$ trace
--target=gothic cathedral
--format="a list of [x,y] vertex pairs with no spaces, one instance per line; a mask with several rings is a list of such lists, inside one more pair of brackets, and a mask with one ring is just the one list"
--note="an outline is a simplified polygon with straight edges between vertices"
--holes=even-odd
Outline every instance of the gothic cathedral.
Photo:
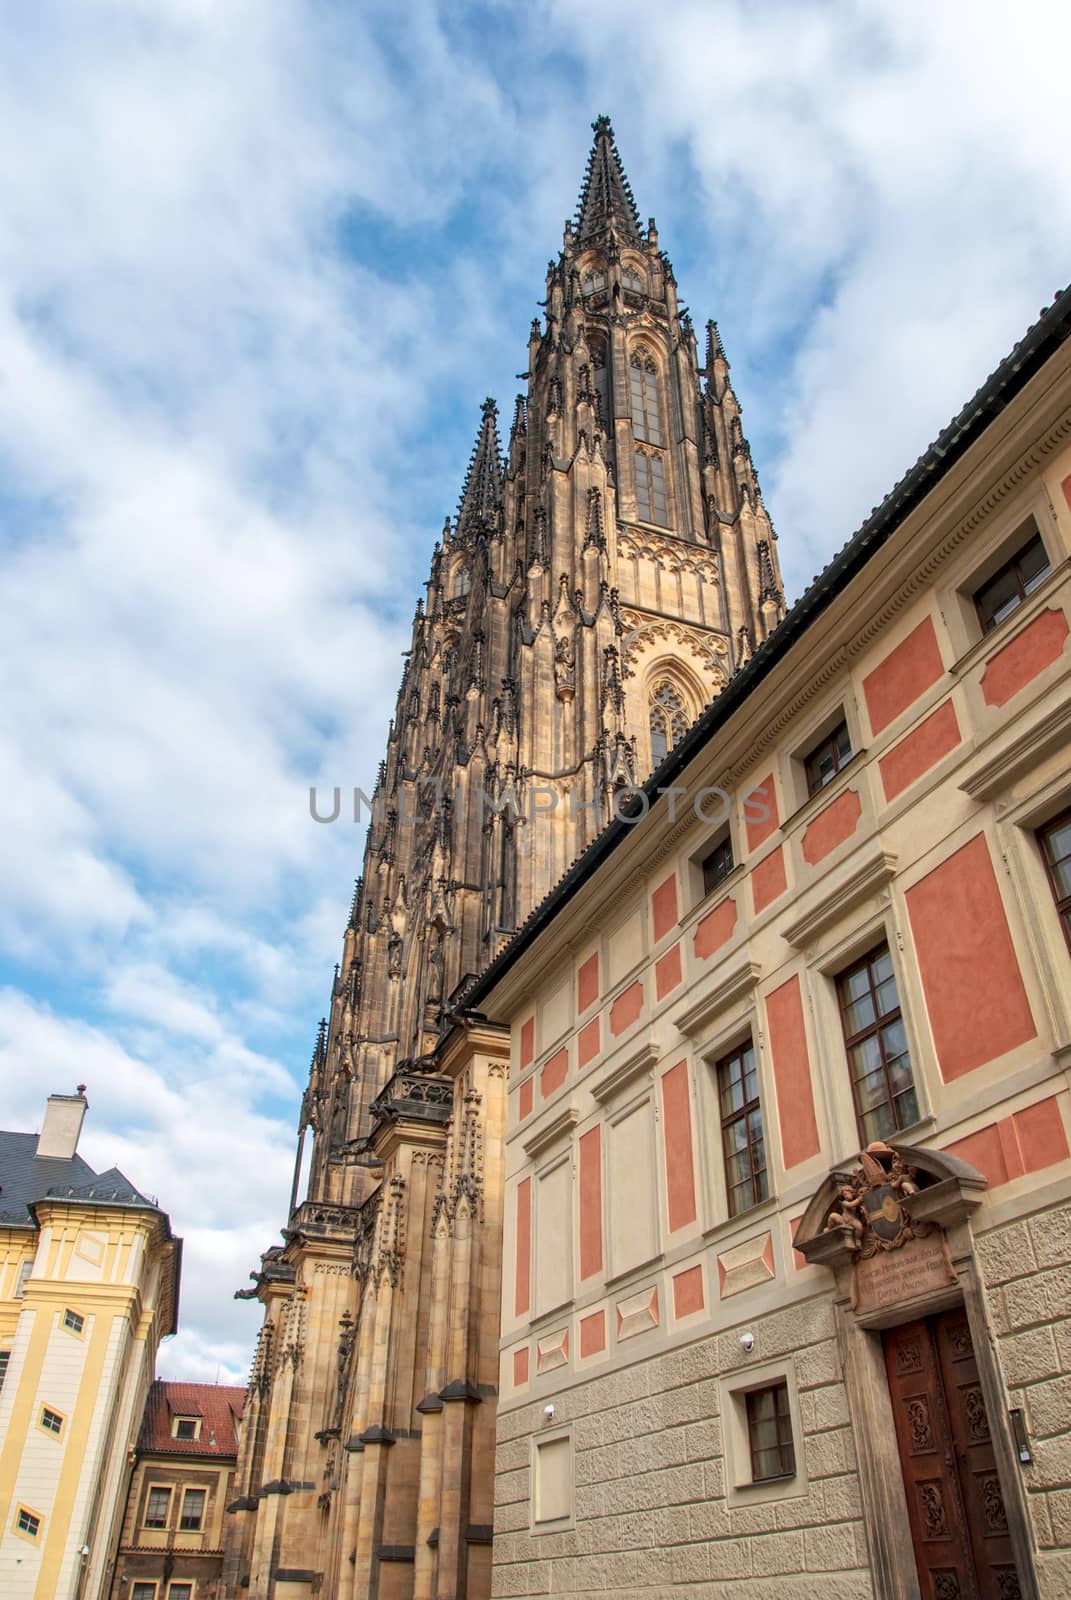
[[642,227],[608,119],[599,118],[575,217],[547,274],[544,324],[531,324],[526,380],[502,455],[495,403],[486,401],[455,519],[446,522],[417,611],[342,952],[301,1107],[298,1160],[284,1243],[266,1251],[251,1291],[265,1306],[245,1415],[221,1592],[254,1600],[321,1594],[325,1600],[482,1600],[490,1594],[507,1043],[464,1004],[465,989],[613,816],[621,790],[644,780],[785,613],[775,538],[761,496],[716,324],[708,322],[704,364],[653,221]]

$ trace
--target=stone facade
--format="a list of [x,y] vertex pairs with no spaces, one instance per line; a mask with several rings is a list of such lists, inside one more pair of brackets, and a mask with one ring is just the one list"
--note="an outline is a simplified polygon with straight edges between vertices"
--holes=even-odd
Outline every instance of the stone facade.
[[224,1572],[226,1592],[254,1596],[479,1596],[489,1593],[507,1040],[455,1006],[459,995],[610,818],[617,794],[655,767],[784,615],[775,537],[765,511],[716,325],[708,324],[704,364],[653,221],[642,226],[606,119],[600,117],[576,215],[546,276],[546,322],[531,325],[526,394],[518,397],[503,457],[494,402],[486,402],[456,518],[447,521],[416,616],[349,924],[302,1106],[294,1190],[283,1246],[268,1250],[254,1279],[265,1313],[250,1386]]
[[765,1600],[1059,1597],[1071,1594],[1071,1095],[1071,866],[1071,671],[1071,290],[1060,298],[741,671],[622,821],[613,824],[468,992],[467,1003],[511,1030],[493,1590],[496,1596],[722,1594]]

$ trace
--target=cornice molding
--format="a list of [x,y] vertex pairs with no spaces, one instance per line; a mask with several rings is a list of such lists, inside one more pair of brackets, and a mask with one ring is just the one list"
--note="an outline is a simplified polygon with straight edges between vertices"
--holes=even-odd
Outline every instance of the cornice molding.
[[818,896],[802,897],[804,908],[794,921],[781,929],[784,938],[799,950],[871,895],[885,887],[896,874],[897,856],[879,847],[877,852],[856,865],[846,878],[834,878],[831,885],[828,877],[823,879]]
[[571,1103],[565,1106],[553,1117],[548,1121],[535,1128],[526,1140],[522,1141],[522,1148],[529,1157],[537,1156],[545,1151],[558,1141],[569,1134],[579,1121],[579,1109]]
[[699,1035],[715,1017],[730,1004],[756,987],[761,977],[762,970],[759,964],[748,958],[724,975],[714,987],[708,990],[694,1004],[673,1019],[679,1031],[689,1036]]
[[612,1070],[592,1086],[591,1092],[595,1100],[603,1105],[611,1101],[643,1074],[649,1074],[658,1061],[661,1054],[653,1041],[648,1040],[627,1056]]

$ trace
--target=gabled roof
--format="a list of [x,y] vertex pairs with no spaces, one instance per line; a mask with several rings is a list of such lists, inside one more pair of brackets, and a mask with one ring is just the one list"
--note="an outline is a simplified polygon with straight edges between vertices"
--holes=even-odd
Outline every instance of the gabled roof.
[[[173,1382],[158,1379],[153,1382],[148,1394],[137,1445],[138,1453],[161,1453],[212,1459],[238,1456],[237,1428],[244,1407],[245,1389],[234,1386]],[[200,1437],[195,1440],[174,1439],[173,1422],[176,1417],[197,1417],[201,1419]]]
[[[703,747],[717,734],[762,680],[788,655],[793,645],[851,582],[965,453],[982,438],[988,426],[1071,337],[1071,286],[1060,291],[1006,357],[811,584],[770,635],[716,697],[641,788],[651,810]],[[636,818],[628,816],[613,819],[573,863],[465,994],[457,1009],[476,1008],[565,906],[631,832]]]
[[141,1193],[120,1170],[114,1167],[99,1175],[79,1154],[66,1159],[36,1156],[39,1134],[0,1131],[0,1224],[35,1226],[34,1205],[46,1199],[67,1199],[77,1202],[130,1206],[159,1210],[156,1200]]

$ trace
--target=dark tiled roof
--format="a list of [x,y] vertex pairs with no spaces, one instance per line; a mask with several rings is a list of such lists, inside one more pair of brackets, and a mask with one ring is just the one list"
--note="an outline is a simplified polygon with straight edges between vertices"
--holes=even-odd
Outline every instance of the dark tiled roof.
[[113,1168],[99,1175],[77,1154],[68,1159],[44,1158],[36,1156],[38,1134],[0,1131],[0,1224],[33,1226],[34,1218],[29,1208],[36,1202],[49,1197],[156,1208],[156,1202],[138,1191],[118,1169]]
[[[982,437],[987,427],[1071,336],[1071,285],[1061,290],[976,392],[827,565],[783,619],[642,786],[650,808],[685,769],[689,762],[721,729],[746,698],[883,545],[961,457]],[[633,818],[613,819],[572,864],[458,1002],[458,1010],[479,1006],[498,982],[630,832]]]
[[[245,1390],[239,1387],[164,1381],[157,1378],[151,1386],[146,1402],[137,1448],[140,1453],[164,1453],[213,1459],[238,1456],[237,1426],[244,1406]],[[196,1440],[180,1440],[172,1437],[172,1423],[176,1416],[201,1418],[200,1438]]]

